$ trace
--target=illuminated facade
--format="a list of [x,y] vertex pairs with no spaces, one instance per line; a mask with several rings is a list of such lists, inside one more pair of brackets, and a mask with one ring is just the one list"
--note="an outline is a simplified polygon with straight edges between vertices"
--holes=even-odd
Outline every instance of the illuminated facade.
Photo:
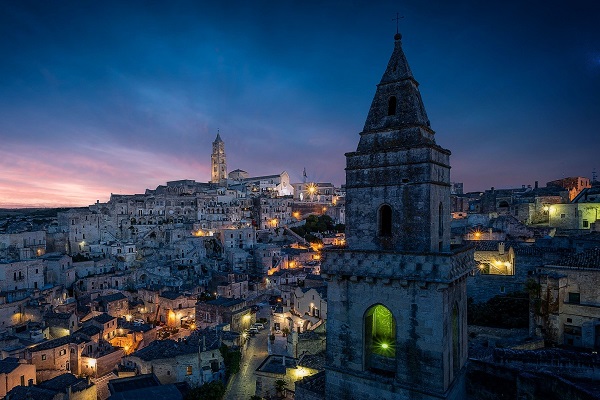
[[227,168],[225,150],[224,143],[221,138],[219,133],[218,133],[215,140],[212,144],[211,165],[211,183],[217,183],[226,182],[227,178]]

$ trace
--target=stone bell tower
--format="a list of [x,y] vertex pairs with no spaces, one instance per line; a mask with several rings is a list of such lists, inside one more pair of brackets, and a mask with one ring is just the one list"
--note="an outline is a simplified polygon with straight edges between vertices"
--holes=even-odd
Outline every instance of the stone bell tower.
[[225,148],[224,143],[220,136],[218,132],[216,138],[212,144],[211,165],[211,183],[219,183],[227,180],[227,168],[226,161]]
[[450,151],[437,145],[418,88],[403,51],[400,34],[396,34],[393,53],[377,89],[355,152],[346,154],[346,248],[326,252],[321,271],[328,281],[328,302],[326,392],[329,399],[461,399],[465,397],[464,366],[467,359],[466,278],[474,263],[472,249],[452,250],[450,246]]

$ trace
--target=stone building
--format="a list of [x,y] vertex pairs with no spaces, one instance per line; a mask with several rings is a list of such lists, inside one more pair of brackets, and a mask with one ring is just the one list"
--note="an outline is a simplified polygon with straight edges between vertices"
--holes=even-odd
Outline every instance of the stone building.
[[242,299],[235,299],[223,297],[216,298],[218,299],[207,301],[199,301],[196,305],[196,325],[203,328],[216,326],[224,323],[230,325],[230,330],[236,332],[242,332],[250,327],[255,321],[255,314],[251,313],[251,308],[246,304],[246,300]]
[[567,256],[558,262],[546,265],[539,270],[538,278],[540,285],[540,308],[536,314],[537,324],[544,334],[545,339],[555,344],[596,350],[600,350],[600,290],[597,283],[600,279],[600,248],[586,250],[580,253]]
[[26,363],[25,360],[21,360],[14,358],[9,358],[0,360],[0,398],[4,398],[11,389],[17,386],[29,386],[36,383],[36,369],[35,365]]
[[278,196],[289,196],[293,195],[294,191],[293,187],[290,183],[289,175],[285,170],[279,174],[269,175],[265,176],[249,177],[242,180],[248,191],[252,193],[261,194],[267,193]]
[[328,302],[326,392],[328,398],[345,399],[465,399],[465,364],[467,359],[466,292],[466,279],[473,266],[473,251],[469,249],[454,250],[450,248],[450,180],[449,151],[437,145],[414,78],[402,50],[401,35],[397,33],[392,55],[376,91],[356,152],[347,153],[346,184],[346,249],[326,250],[320,271],[328,280]]
[[266,229],[275,228],[289,224],[292,220],[292,201],[291,197],[279,197],[259,196],[254,198],[254,218],[258,229]]
[[0,262],[0,290],[4,291],[26,289],[41,289],[45,284],[45,263],[40,259],[19,261],[9,263],[4,263]]
[[7,400],[28,400],[32,399],[45,400],[96,400],[98,397],[97,386],[87,378],[79,378],[70,373],[64,373],[42,383],[31,386],[20,385],[15,387],[9,392],[5,398]]
[[124,358],[122,364],[135,368],[138,374],[154,373],[163,385],[178,382],[186,382],[193,386],[199,386],[205,383],[224,378],[225,370],[224,360],[219,350],[221,342],[218,332],[209,330],[197,331],[185,339],[176,341],[172,340],[164,340],[156,341]]
[[547,186],[558,187],[568,191],[569,195],[569,200],[573,200],[582,190],[592,187],[591,186],[589,178],[581,177],[570,177],[552,181],[547,183]]
[[26,231],[28,232],[12,233],[8,233],[0,234],[0,258],[14,250],[14,254],[18,256],[18,260],[24,260],[39,257],[45,254],[46,250],[46,231]]
[[216,138],[212,145],[211,164],[211,183],[219,184],[227,181],[227,168],[225,150],[224,143],[221,138],[218,132]]

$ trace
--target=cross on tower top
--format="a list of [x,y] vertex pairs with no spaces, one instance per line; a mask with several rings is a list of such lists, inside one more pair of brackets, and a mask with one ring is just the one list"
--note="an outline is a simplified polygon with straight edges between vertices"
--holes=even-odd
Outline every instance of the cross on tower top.
[[398,36],[399,32],[399,20],[404,18],[403,16],[399,16],[399,13],[396,13],[396,18],[393,18],[392,21],[396,21],[397,32],[396,33]]

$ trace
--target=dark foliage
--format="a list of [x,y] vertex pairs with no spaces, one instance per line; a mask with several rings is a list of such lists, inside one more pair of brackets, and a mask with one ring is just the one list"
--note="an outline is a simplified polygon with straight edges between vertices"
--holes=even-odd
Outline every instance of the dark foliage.
[[528,293],[522,292],[515,292],[509,294],[496,296],[484,303],[474,303],[473,298],[468,299],[467,323],[471,325],[485,326],[499,328],[527,328],[529,321],[529,297]]
[[220,381],[212,381],[201,386],[190,390],[185,396],[184,400],[221,400],[224,396],[226,388],[224,384]]
[[239,350],[233,350],[229,349],[226,345],[222,345],[219,349],[223,357],[228,377],[229,376],[238,373],[240,369],[241,353]]

